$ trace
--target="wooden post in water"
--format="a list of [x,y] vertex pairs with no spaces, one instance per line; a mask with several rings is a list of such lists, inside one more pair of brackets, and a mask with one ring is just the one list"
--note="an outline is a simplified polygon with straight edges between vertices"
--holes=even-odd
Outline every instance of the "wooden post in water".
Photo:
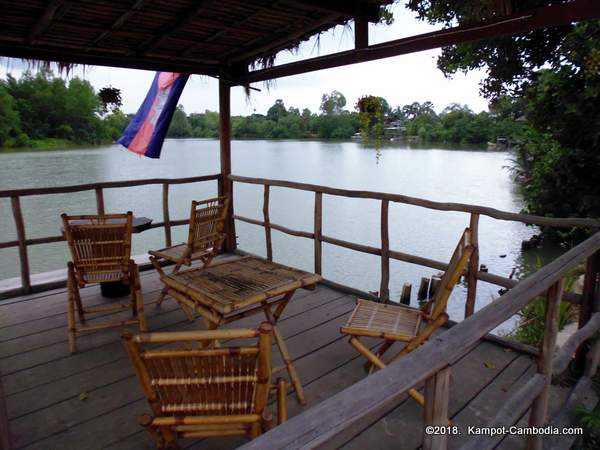
[[314,217],[314,270],[316,274],[322,275],[322,192],[315,192]]
[[410,283],[404,283],[404,284],[402,288],[400,299],[400,304],[410,305],[411,294],[412,284]]
[[[543,340],[537,362],[537,372],[545,377],[545,386],[538,397],[533,402],[529,418],[529,427],[543,427],[547,419],[549,394],[552,375],[552,366],[559,324],[559,310],[564,288],[564,277],[547,290],[545,304],[545,328]],[[529,435],[527,449],[529,450],[542,450],[543,435]]]
[[479,268],[478,228],[479,220],[479,214],[475,213],[471,213],[470,220],[470,240],[473,247],[473,251],[469,260],[468,271],[468,284],[467,297],[465,305],[465,312],[464,317],[466,318],[470,316],[474,313],[475,309],[477,286],[477,272]]
[[20,197],[11,197],[11,205],[17,234],[20,262],[21,280],[23,292],[28,294],[31,290],[30,273],[26,240],[26,235],[23,217],[20,204]]
[[231,173],[231,125],[230,102],[230,84],[223,79],[219,79],[219,111],[220,151],[221,181],[219,195],[228,196],[230,200],[225,222],[224,230],[226,237],[224,246],[226,251],[231,252],[235,250],[236,246],[236,241],[233,205],[234,201],[233,196],[233,182],[228,178]]
[[[582,328],[589,320],[592,313],[600,310],[600,282],[598,278],[600,275],[600,252],[597,252],[588,258],[586,264],[586,269],[584,277],[584,283],[582,295],[582,300],[580,306],[578,328]],[[577,371],[583,370],[586,361],[587,345],[582,345],[577,350],[575,360],[575,367]]]
[[429,289],[429,285],[430,281],[428,277],[422,277],[420,283],[417,297],[419,301],[420,300],[425,300],[427,297]]
[[97,214],[100,215],[104,215],[105,213],[105,206],[104,202],[103,189],[101,188],[96,188],[95,191],[96,200],[97,208]]
[[271,262],[273,259],[272,247],[271,230],[270,221],[269,206],[270,188],[268,184],[264,184],[263,207],[263,213],[265,234],[265,238],[267,259]]
[[424,414],[423,440],[422,445],[423,450],[445,450],[447,447],[447,433],[431,434],[426,433],[425,429],[430,426],[449,426],[448,413],[450,371],[450,367],[448,366],[442,369],[433,376],[426,380],[424,394],[425,399]]
[[382,200],[381,203],[381,281],[379,295],[381,302],[389,302],[389,268],[390,264],[389,247],[389,228],[388,224],[389,220],[389,200]]
[[171,226],[170,222],[169,201],[169,183],[163,183],[162,188],[162,198],[163,216],[165,239],[165,246],[169,248],[172,244]]

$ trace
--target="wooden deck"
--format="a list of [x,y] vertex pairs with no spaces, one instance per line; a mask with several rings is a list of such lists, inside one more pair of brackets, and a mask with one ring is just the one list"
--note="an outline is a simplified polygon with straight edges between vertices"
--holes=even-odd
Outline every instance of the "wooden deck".
[[[149,410],[115,329],[78,337],[79,353],[70,357],[68,351],[66,325],[66,291],[60,289],[0,302],[0,369],[14,448],[34,449],[87,449],[106,448],[137,449],[154,448],[153,443],[137,423],[137,416]],[[338,331],[354,306],[355,297],[320,284],[315,291],[298,291],[279,324],[304,385],[309,408],[364,377],[363,361]],[[450,401],[451,422],[463,426],[486,424],[510,394],[524,383],[534,370],[534,361],[530,356],[488,341],[483,341],[452,366]],[[423,410],[411,399],[406,399],[383,419],[373,424],[345,446],[350,449],[375,448],[418,448],[421,443]],[[167,299],[160,310],[154,306],[161,286],[156,272],[144,272],[142,278],[148,324],[151,330],[191,330],[203,326],[202,321],[188,322],[173,300]],[[234,448],[244,442],[236,438],[221,438],[198,442],[183,442],[187,448]],[[82,290],[83,301],[89,305],[104,302],[97,286]],[[564,400],[567,392],[563,388],[552,387],[553,404]],[[259,315],[235,322],[235,326],[255,326],[260,320]],[[290,415],[296,414],[302,410],[290,393]],[[465,434],[450,441],[450,449],[466,441]],[[504,439],[499,448],[515,448],[515,441]]]

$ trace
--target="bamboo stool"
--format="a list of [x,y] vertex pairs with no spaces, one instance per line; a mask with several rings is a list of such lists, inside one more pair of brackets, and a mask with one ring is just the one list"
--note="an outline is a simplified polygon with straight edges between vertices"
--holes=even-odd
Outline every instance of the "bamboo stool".
[[[166,332],[134,335],[126,329],[122,334],[123,342],[152,411],[152,415],[142,415],[139,423],[148,430],[154,439],[158,448],[177,448],[177,438],[201,438],[219,436],[245,436],[253,438],[270,429],[274,420],[266,405],[271,389],[277,390],[277,421],[279,425],[287,420],[287,382],[279,378],[275,386],[271,386],[271,325],[263,322],[258,329],[239,329],[184,332]],[[217,340],[252,339],[256,343],[242,346],[210,348]],[[144,349],[145,344],[176,344],[167,349]]]
[[[219,252],[226,236],[223,232],[226,215],[229,203],[229,197],[224,196],[201,201],[192,201],[191,208],[187,243],[181,244],[147,252],[158,260],[162,259],[175,263],[172,273],[177,273],[183,265],[190,266],[193,261],[200,260],[204,266],[208,266],[212,260]],[[161,293],[157,303],[159,308],[167,293],[166,287]]]
[[[433,333],[447,322],[448,318],[446,311],[448,300],[454,287],[462,275],[474,248],[471,242],[470,230],[466,227],[455,249],[448,267],[442,278],[439,288],[434,297],[419,310],[397,305],[386,304],[360,299],[345,326],[340,329],[342,333],[350,336],[350,344],[368,360],[367,365],[371,372],[375,367],[381,369],[385,368],[386,364],[382,359],[383,354],[396,342],[406,342],[405,347],[391,359],[390,363],[419,347],[426,342]],[[370,337],[379,338],[384,340],[375,352],[360,341],[360,337]],[[424,407],[424,396],[414,389],[409,389],[408,394]]]
[[212,330],[224,325],[254,314],[263,313],[272,327],[274,337],[284,364],[274,368],[273,372],[287,371],[299,402],[305,404],[302,386],[282,335],[278,329],[277,322],[298,288],[311,289],[322,277],[282,265],[261,258],[246,256],[236,260],[215,263],[208,267],[191,269],[172,274],[166,274],[155,260],[151,258],[170,296],[177,300],[193,321],[193,312],[199,313],[204,319],[207,329]]
[[[68,306],[67,311],[70,354],[76,352],[76,334],[82,332],[93,331],[139,323],[140,331],[145,331],[144,303],[140,283],[138,267],[130,257],[131,248],[132,212],[124,214],[88,215],[70,216],[62,213],[63,228],[72,259],[68,264],[67,282],[68,294]],[[97,283],[119,281],[132,284],[130,304],[122,304],[84,308],[81,299],[79,290],[87,285]],[[131,309],[134,319],[101,323],[90,325],[85,324],[87,314],[102,313],[127,310]],[[75,319],[75,309],[78,314],[80,325],[78,326]]]

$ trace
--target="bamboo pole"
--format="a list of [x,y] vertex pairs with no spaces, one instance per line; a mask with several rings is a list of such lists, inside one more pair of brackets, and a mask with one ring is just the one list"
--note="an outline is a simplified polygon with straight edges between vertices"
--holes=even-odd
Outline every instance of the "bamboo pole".
[[468,272],[468,285],[467,296],[465,306],[465,313],[464,317],[466,318],[470,316],[474,313],[475,309],[477,286],[477,274],[479,266],[478,227],[479,229],[479,214],[473,212],[470,217],[470,242],[473,247],[473,251],[469,259]]
[[99,187],[95,189],[96,202],[97,208],[97,212],[100,216],[105,214],[105,208],[103,190],[101,187]]
[[381,279],[379,296],[382,302],[389,302],[389,269],[390,265],[389,242],[389,200],[381,200],[381,220],[380,222],[381,228],[380,232],[381,236]]
[[229,177],[231,174],[231,123],[230,100],[230,84],[223,79],[219,79],[219,110],[220,152],[220,160],[222,183],[222,191],[218,194],[226,196],[230,199],[224,227],[224,231],[227,236],[225,240],[225,249],[228,253],[234,251],[236,247],[236,242],[233,203],[233,182]]
[[[427,379],[425,383],[425,394],[424,417],[425,426],[424,430],[429,426],[446,426],[449,424],[448,415],[449,391],[450,375],[450,366],[439,371],[433,376]],[[422,446],[423,450],[445,450],[447,447],[447,433],[442,433],[436,434],[424,432]]]
[[165,238],[165,243],[166,247],[170,247],[172,244],[172,239],[170,218],[169,207],[169,183],[162,183],[162,198],[163,218]]
[[265,238],[267,258],[270,261],[274,260],[273,259],[272,242],[270,222],[269,205],[270,189],[269,185],[264,185],[263,206],[264,227],[265,231]]
[[315,192],[314,217],[314,265],[315,273],[322,275],[322,192]]
[[[545,377],[545,386],[538,397],[533,402],[529,418],[529,426],[534,427],[543,427],[547,419],[549,394],[552,372],[553,357],[556,344],[556,339],[558,331],[558,325],[560,304],[564,287],[564,278],[562,278],[548,289],[546,296],[545,329],[543,341],[540,349],[540,353],[537,360],[537,372]],[[527,448],[530,450],[542,450],[542,435],[529,435]]]
[[29,293],[31,290],[30,271],[26,241],[26,232],[19,197],[11,197],[11,204],[16,230],[18,242],[22,288],[24,293]]

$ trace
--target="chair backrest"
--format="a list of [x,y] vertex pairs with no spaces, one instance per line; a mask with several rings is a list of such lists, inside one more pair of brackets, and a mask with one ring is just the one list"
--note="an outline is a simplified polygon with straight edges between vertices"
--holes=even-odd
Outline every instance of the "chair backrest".
[[448,300],[456,283],[458,282],[464,271],[474,248],[471,241],[471,233],[469,228],[466,228],[462,234],[454,251],[450,261],[448,267],[443,276],[438,289],[434,297],[432,304],[431,316],[434,321],[438,316],[446,311]]
[[132,212],[124,214],[86,215],[69,216],[62,213],[63,228],[79,283],[83,284],[88,282],[126,280],[129,275],[129,263],[131,250]]
[[[134,335],[127,330],[122,333],[123,342],[155,416],[234,416],[253,416],[257,422],[267,403],[271,376],[271,325],[264,323],[257,329],[236,329],[205,331],[153,333]],[[253,339],[255,344],[233,347],[201,348],[223,339]],[[144,344],[171,344],[168,349],[143,349]],[[190,346],[190,342],[201,345]]]
[[187,246],[191,249],[191,253],[213,249],[224,229],[224,224],[229,204],[229,198],[224,196],[201,201],[192,201],[188,239]]

